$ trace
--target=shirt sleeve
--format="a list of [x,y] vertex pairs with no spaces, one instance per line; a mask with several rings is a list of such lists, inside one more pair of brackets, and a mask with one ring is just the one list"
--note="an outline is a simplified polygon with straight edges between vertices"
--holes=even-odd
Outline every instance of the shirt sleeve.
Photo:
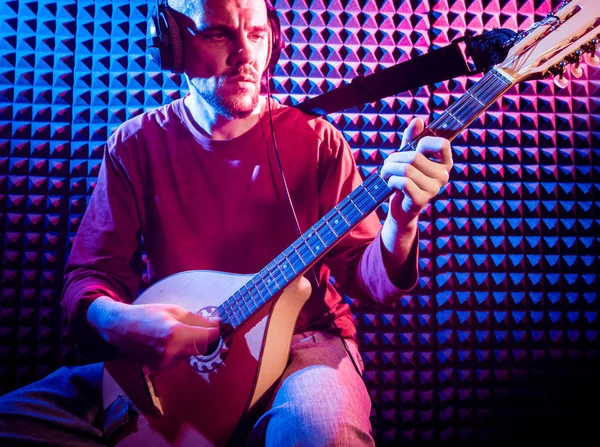
[[[401,272],[390,275],[386,270],[384,261],[385,251],[380,234],[382,226],[377,214],[373,212],[345,236],[326,256],[324,260],[337,282],[345,293],[365,303],[377,303],[390,304],[416,285],[418,278],[418,236],[414,240],[408,257]],[[321,153],[329,156],[323,156],[320,165],[320,214],[324,215],[363,182],[357,168],[351,150],[340,132],[332,129],[331,133],[324,139]]]
[[110,138],[105,148],[103,163],[99,172],[98,181],[76,235],[71,253],[65,268],[64,286],[61,303],[69,322],[69,326],[82,353],[93,360],[106,355],[105,349],[111,349],[103,344],[98,336],[92,334],[87,322],[87,308],[99,296],[108,296],[117,301],[124,302],[132,302],[136,295],[140,284],[141,274],[141,226],[132,184],[126,172],[115,153],[115,145],[126,144]]

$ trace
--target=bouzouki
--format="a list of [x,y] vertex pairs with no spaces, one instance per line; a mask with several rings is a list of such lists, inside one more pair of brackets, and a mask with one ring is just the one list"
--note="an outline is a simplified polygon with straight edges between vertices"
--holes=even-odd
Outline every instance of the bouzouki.
[[[239,275],[207,271],[183,272],[163,279],[144,292],[133,304],[163,303],[179,305],[191,311],[221,317],[220,342],[211,353],[179,361],[161,370],[149,371],[140,363],[130,360],[116,360],[105,363],[103,381],[103,400],[105,408],[121,398],[127,401],[137,414],[117,436],[119,446],[221,446],[228,442],[240,421],[267,399],[286,366],[292,334],[298,314],[310,294],[310,287],[303,274],[366,216],[394,193],[376,170],[365,181],[258,273],[254,275]],[[573,76],[581,76],[581,58],[596,66],[600,61],[596,53],[600,38],[600,0],[572,0],[516,36],[503,62],[495,67],[444,112],[415,140],[399,150],[415,150],[417,140],[426,135],[440,136],[452,140],[504,93],[519,82],[553,76],[558,86],[565,86],[564,72],[570,64]]]

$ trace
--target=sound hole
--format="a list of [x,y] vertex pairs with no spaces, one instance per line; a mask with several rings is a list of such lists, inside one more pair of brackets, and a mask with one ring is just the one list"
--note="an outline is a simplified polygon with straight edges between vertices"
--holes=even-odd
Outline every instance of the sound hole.
[[[223,362],[228,352],[228,347],[221,336],[218,341],[210,345],[209,346],[206,354],[202,355],[193,356],[188,359],[189,366],[199,373],[208,373],[217,369]],[[216,310],[216,306],[209,306],[198,311],[197,313],[203,316],[210,316]]]

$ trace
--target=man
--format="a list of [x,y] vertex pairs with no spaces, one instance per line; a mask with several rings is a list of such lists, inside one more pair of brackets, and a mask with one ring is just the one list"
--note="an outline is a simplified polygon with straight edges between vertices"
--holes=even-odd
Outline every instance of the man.
[[[131,306],[140,282],[142,237],[147,254],[150,283],[185,270],[212,270],[246,274],[258,271],[299,236],[282,180],[271,136],[270,118],[289,194],[301,231],[305,231],[361,183],[350,150],[340,133],[324,121],[281,106],[261,94],[261,81],[270,57],[271,32],[264,0],[169,1],[170,13],[178,26],[181,39],[183,69],[190,88],[189,96],[125,123],[108,141],[98,184],[79,230],[66,271],[63,305],[82,350],[101,360],[117,353],[140,359],[154,369],[202,352],[219,337],[219,319],[202,318],[178,306],[156,304]],[[367,302],[391,302],[417,280],[417,222],[419,213],[446,182],[452,165],[450,146],[447,140],[427,137],[420,141],[416,152],[390,154],[380,174],[395,191],[383,228],[374,214],[370,215],[314,266],[315,275],[307,274],[313,290],[297,321],[288,366],[269,407],[255,425],[248,442],[275,445],[372,445],[369,420],[370,400],[357,369],[361,370],[349,309],[329,281],[331,272],[347,293]],[[97,426],[99,368],[83,371],[61,371],[40,382],[56,418],[44,419],[44,402],[36,401],[27,409],[13,402],[30,397],[25,388],[5,401],[7,410],[0,420],[0,431],[28,430],[67,445],[96,445],[105,442]],[[405,131],[405,142],[419,135],[424,124],[418,119]],[[21,426],[19,414],[44,421]]]

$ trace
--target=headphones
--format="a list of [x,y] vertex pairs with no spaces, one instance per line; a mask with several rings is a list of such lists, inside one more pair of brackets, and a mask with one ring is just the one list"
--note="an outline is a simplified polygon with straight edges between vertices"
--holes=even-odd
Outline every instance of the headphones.
[[[182,36],[177,23],[166,0],[157,0],[156,9],[148,19],[146,40],[149,57],[158,64],[162,70],[170,70],[175,73],[182,73],[184,68]],[[269,0],[265,0],[268,21],[271,32],[269,36],[269,51],[267,57],[267,70],[273,72],[284,47],[279,18],[275,9],[270,5]]]

